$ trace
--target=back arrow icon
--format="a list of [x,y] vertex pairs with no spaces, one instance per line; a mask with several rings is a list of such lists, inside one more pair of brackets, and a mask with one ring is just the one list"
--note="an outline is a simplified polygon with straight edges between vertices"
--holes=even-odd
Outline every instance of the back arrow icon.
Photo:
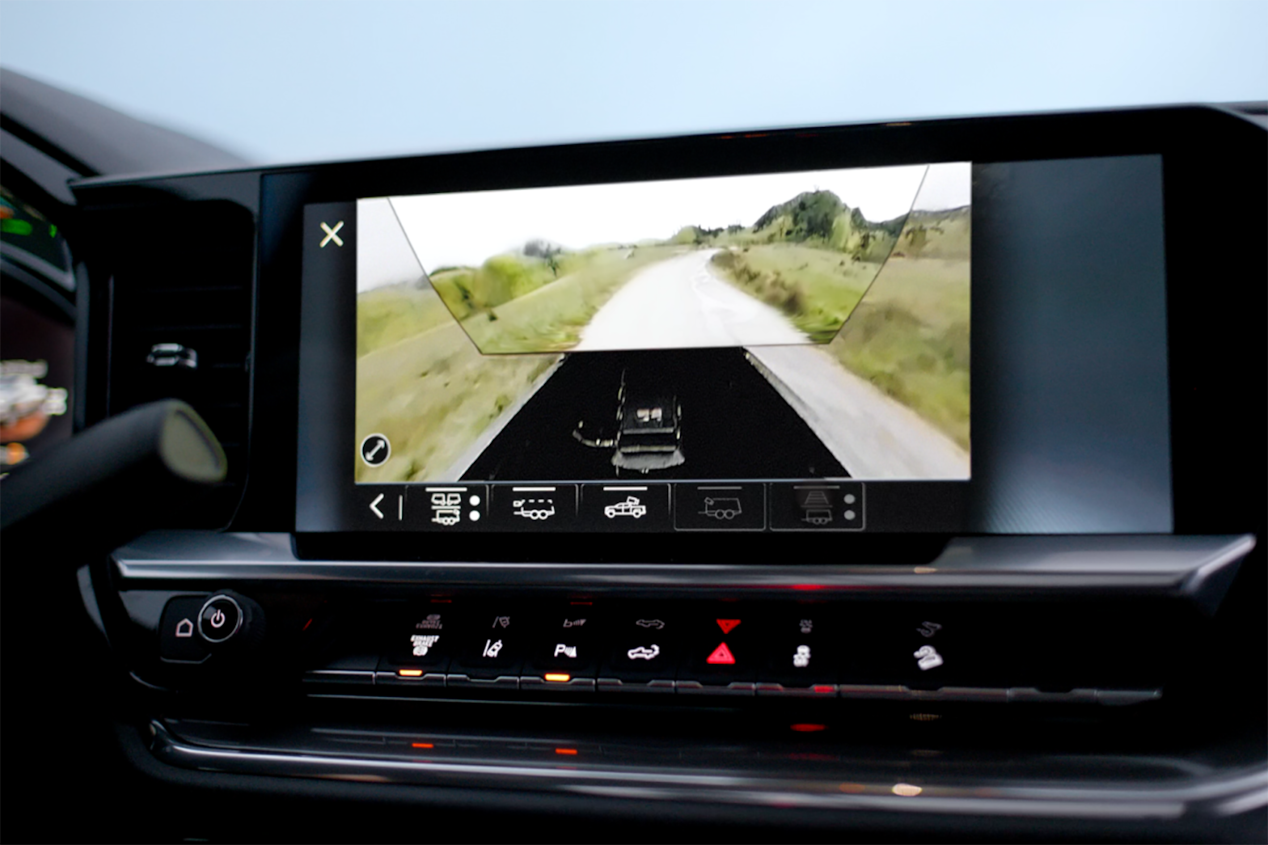
[[381,493],[370,503],[369,507],[379,519],[383,519],[384,515],[376,506],[384,499],[385,495]]

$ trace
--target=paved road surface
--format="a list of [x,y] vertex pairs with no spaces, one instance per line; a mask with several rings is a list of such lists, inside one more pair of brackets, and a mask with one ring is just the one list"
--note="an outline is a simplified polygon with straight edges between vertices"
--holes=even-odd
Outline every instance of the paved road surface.
[[807,338],[778,311],[717,278],[709,266],[709,260],[718,250],[699,250],[663,261],[641,270],[621,288],[584,329],[575,351],[733,346],[806,343]]
[[813,346],[752,348],[747,351],[767,379],[832,453],[858,479],[967,479],[970,473],[969,453],[913,411],[885,395],[865,380],[847,371],[826,352]]

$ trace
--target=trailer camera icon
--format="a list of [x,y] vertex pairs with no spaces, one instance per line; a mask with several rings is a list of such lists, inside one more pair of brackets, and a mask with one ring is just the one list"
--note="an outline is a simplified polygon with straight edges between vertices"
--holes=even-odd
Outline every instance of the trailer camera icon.
[[743,513],[739,498],[733,497],[705,497],[703,500],[704,510],[700,512],[704,516],[719,520],[730,520]]

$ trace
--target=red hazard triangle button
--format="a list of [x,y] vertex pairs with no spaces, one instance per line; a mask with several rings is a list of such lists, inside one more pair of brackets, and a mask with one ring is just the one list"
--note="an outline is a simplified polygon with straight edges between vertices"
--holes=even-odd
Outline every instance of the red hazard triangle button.
[[741,624],[741,620],[737,619],[715,619],[724,634],[728,634],[736,627]]
[[731,665],[736,663],[735,658],[724,641],[715,649],[707,659],[707,663],[713,665]]

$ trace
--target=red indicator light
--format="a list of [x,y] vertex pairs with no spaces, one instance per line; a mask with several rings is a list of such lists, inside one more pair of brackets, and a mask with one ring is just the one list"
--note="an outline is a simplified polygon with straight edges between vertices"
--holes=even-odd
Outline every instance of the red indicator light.
[[806,723],[798,723],[790,725],[791,730],[798,732],[816,732],[825,730],[826,726],[822,724]]
[[717,647],[707,659],[707,663],[713,665],[731,665],[736,663],[735,658],[724,641]]
[[728,634],[742,622],[738,619],[717,619],[716,621],[724,634]]
[[571,678],[570,674],[564,673],[546,673],[544,676],[545,680],[549,682],[568,682]]
[[818,584],[795,584],[790,586],[795,590],[808,591],[820,590],[825,589],[824,585]]
[[559,755],[565,755],[574,756],[578,754],[577,749],[573,748],[564,748],[555,748],[555,753]]
[[398,675],[402,677],[421,677],[423,674],[423,670],[419,669],[398,669]]
[[817,694],[829,694],[835,692],[835,688],[830,685],[814,685],[812,688],[813,692]]
[[415,748],[426,749],[430,749],[434,748],[434,744],[431,743],[415,742],[410,744]]
[[302,629],[302,631],[306,631],[311,625],[314,619],[310,618],[305,624]]

